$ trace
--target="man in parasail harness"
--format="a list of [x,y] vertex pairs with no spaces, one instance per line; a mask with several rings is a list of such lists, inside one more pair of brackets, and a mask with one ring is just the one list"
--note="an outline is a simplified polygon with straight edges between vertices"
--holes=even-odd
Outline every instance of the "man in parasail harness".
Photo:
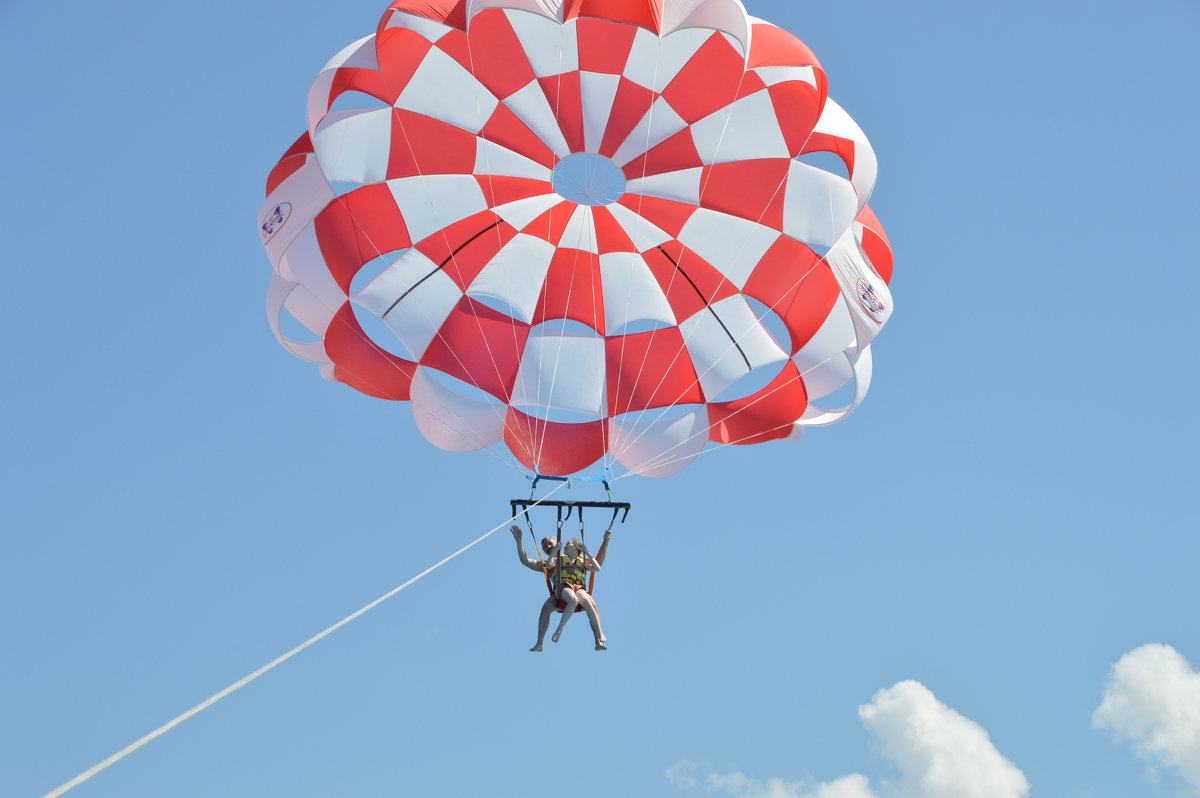
[[595,650],[607,650],[606,638],[602,630],[598,608],[593,598],[584,587],[585,572],[599,572],[606,556],[607,547],[612,535],[611,529],[605,532],[600,550],[594,558],[578,538],[568,540],[564,548],[555,537],[542,538],[541,547],[548,558],[544,561],[533,561],[526,553],[522,540],[523,530],[515,524],[511,530],[517,545],[520,561],[528,568],[545,574],[550,582],[551,594],[543,604],[539,615],[537,640],[530,652],[542,652],[545,635],[548,629],[550,616],[559,606],[560,600],[564,605],[562,609],[563,617],[552,637],[552,642],[558,642],[564,627],[579,606],[586,612],[595,640]]

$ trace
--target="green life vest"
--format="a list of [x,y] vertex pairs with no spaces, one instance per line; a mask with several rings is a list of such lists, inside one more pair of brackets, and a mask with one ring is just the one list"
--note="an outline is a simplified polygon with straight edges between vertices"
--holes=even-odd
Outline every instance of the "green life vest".
[[561,579],[563,583],[581,585],[585,583],[584,577],[585,571],[583,556],[578,556],[572,560],[567,562],[560,559],[561,568],[552,568],[550,572],[552,580],[557,583],[561,572]]

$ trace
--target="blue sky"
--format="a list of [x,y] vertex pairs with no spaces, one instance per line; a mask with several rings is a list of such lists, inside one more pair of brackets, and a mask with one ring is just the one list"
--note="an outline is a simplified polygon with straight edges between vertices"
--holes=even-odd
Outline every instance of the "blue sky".
[[[1135,741],[1169,729],[1170,706],[1200,706],[1195,493],[1195,247],[1200,9],[1195,2],[1096,3],[751,3],[748,10],[794,31],[813,48],[830,76],[832,94],[869,134],[882,166],[873,204],[896,247],[895,316],[877,342],[873,392],[852,419],[796,443],[720,450],[671,480],[622,480],[618,497],[634,503],[597,591],[612,650],[594,654],[580,619],[546,655],[527,654],[542,589],[499,534],[420,584],[71,793],[80,796],[517,795],[567,781],[574,796],[834,796],[830,783],[894,798],[943,798],[919,780],[921,753],[896,747],[896,729],[918,715],[975,747],[949,754],[980,772],[1021,773],[1035,796],[1172,796],[1200,791],[1187,746],[1139,755]],[[4,557],[0,557],[0,782],[6,795],[37,797],[388,590],[498,523],[528,484],[486,456],[445,454],[421,440],[407,410],[326,382],[273,341],[262,312],[269,269],[254,226],[265,174],[302,128],[306,86],[328,57],[374,28],[382,1],[171,4],[143,2],[70,6],[11,0],[0,5],[0,45],[9,63],[0,140],[12,186],[3,195],[6,371],[0,449]],[[983,798],[1021,794],[998,775]]]

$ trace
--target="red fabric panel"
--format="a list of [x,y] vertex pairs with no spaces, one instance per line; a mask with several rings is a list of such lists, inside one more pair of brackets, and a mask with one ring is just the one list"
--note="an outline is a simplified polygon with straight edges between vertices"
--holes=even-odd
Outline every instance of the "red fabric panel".
[[761,159],[718,164],[706,167],[702,179],[701,207],[757,222],[783,232],[785,186],[791,163],[791,159]]
[[393,109],[391,147],[387,176],[391,179],[421,175],[444,174],[473,174],[476,162],[477,140],[475,135],[431,117],[400,109]]
[[890,243],[879,220],[869,206],[865,206],[858,216],[856,220],[864,225],[862,247],[872,265],[886,283],[890,284],[894,266],[894,259]]
[[466,0],[393,0],[383,18],[380,25],[381,30],[390,17],[392,11],[401,11],[431,19],[464,31],[466,27]]
[[394,400],[409,400],[411,383],[417,365],[387,352],[374,343],[362,329],[354,315],[351,305],[347,302],[336,313],[325,333],[324,344],[327,353],[334,363],[336,379],[365,394],[379,398]]
[[523,228],[520,232],[541,238],[557,247],[569,222],[578,206],[574,202],[564,201],[556,205]]
[[744,74],[736,99],[738,100],[768,88],[766,83],[756,72],[749,71]]
[[394,103],[411,79],[413,75],[433,45],[423,37],[412,31],[405,29],[391,29],[377,40],[377,55],[380,66],[382,89],[376,96],[383,98],[391,98],[390,102]]
[[703,166],[702,161],[693,141],[690,129],[685,128],[656,146],[646,153],[633,159],[622,167],[627,179],[637,179],[641,177]]
[[542,77],[538,81],[551,108],[571,152],[584,152],[584,140],[580,78],[577,70],[557,75]]
[[752,31],[751,49],[747,63],[747,69],[774,66],[819,66],[819,62],[811,50],[798,38],[777,26],[767,23],[753,24]]
[[[662,230],[672,236],[677,236],[695,211],[696,207],[688,204],[670,200],[631,195],[625,195],[618,203],[636,213]],[[627,178],[630,173],[626,171]]]
[[[623,71],[632,48],[637,29],[632,25],[597,19],[580,19],[577,24],[578,54],[579,70],[620,76]],[[603,4],[610,14],[622,4],[622,0],[608,0]],[[639,6],[643,12],[649,11],[646,0],[623,0],[626,4]],[[615,18],[620,18],[619,11]]]
[[607,449],[607,422],[565,423],[540,420],[509,407],[504,436],[506,444],[521,463],[539,473],[552,476],[566,476],[580,472],[599,460]]
[[694,123],[731,103],[737,95],[743,79],[745,62],[743,57],[723,35],[714,33],[699,49],[664,90],[661,95],[681,117],[690,124]]
[[348,293],[354,276],[363,265],[386,253],[412,246],[404,220],[386,183],[379,183],[362,187],[334,200],[315,218],[315,229],[322,254],[331,274],[343,290]]
[[848,174],[853,174],[855,162],[855,146],[853,141],[823,133],[814,132],[803,148],[802,153],[827,152],[837,155],[846,165]]
[[[662,0],[567,0],[564,4],[564,19],[571,19],[581,17],[587,17],[633,24],[640,26],[657,33],[661,31]],[[584,69],[591,67],[580,67]]]
[[563,248],[557,250],[552,259],[532,321],[534,325],[557,319],[568,319],[580,322],[602,334],[604,333],[604,316],[602,283],[598,255],[577,249]]
[[704,402],[704,397],[694,368],[685,348],[682,334],[677,326],[643,333],[607,338],[606,343],[606,365],[608,404],[610,416],[682,404],[699,404]]
[[599,153],[611,158],[634,129],[637,124],[649,111],[656,97],[652,91],[622,77],[619,83]]
[[793,239],[781,237],[767,252],[754,269],[744,288],[745,294],[763,303],[780,316],[791,337],[791,354],[795,354],[808,343],[827,318],[840,294],[839,286],[827,264],[809,247]]
[[657,248],[643,253],[644,260],[663,291],[677,320],[681,321],[703,310],[708,306],[737,293],[737,289],[716,269],[677,241],[671,241],[662,245],[670,257]]
[[793,157],[800,154],[812,133],[824,106],[825,93],[802,81],[787,81],[768,88],[779,125],[790,153]]
[[283,155],[279,161],[269,174],[266,184],[265,196],[269,196],[279,185],[307,162],[308,156],[314,153],[310,135],[306,132],[301,135]]
[[464,292],[478,274],[503,246],[515,235],[516,231],[506,223],[496,224],[499,219],[492,211],[483,211],[439,230],[414,246],[435,264],[444,264],[443,270]]
[[433,367],[475,386],[504,401],[508,401],[519,366],[521,354],[528,336],[529,325],[466,297],[453,309],[421,359],[421,365]]
[[469,31],[469,60],[465,65],[483,85],[497,97],[502,99],[509,96],[534,80],[536,76],[525,52],[505,13],[499,9],[488,9],[478,14],[472,19]]
[[526,178],[503,176],[477,175],[476,178],[490,207],[494,207],[523,199],[552,193],[553,189],[549,181]]
[[717,442],[747,445],[786,437],[791,431],[794,421],[800,418],[807,406],[807,392],[795,364],[789,361],[781,373],[766,387],[748,397],[729,402],[709,404],[710,439]]
[[481,137],[511,150],[549,168],[553,168],[558,159],[550,148],[543,143],[510,109],[503,105],[498,105],[481,132]]
[[385,78],[384,73],[378,70],[354,68],[339,68],[334,74],[329,96],[327,108],[332,106],[338,97],[345,92],[352,91],[361,92],[372,96],[389,105],[393,105],[398,94]]
[[592,210],[597,239],[597,247],[601,253],[628,252],[638,252],[639,250],[616,220],[612,213],[602,206],[596,206]]

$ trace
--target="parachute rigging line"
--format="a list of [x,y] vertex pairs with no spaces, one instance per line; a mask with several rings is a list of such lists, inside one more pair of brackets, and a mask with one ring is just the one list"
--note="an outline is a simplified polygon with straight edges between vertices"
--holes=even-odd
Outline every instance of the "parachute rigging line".
[[[501,529],[505,528],[519,516],[513,516],[407,581],[284,654],[215,694],[199,704],[46,794],[41,798],[57,798],[143,747],[306,649],[350,623],[477,545]],[[554,488],[547,497],[566,485]]]

